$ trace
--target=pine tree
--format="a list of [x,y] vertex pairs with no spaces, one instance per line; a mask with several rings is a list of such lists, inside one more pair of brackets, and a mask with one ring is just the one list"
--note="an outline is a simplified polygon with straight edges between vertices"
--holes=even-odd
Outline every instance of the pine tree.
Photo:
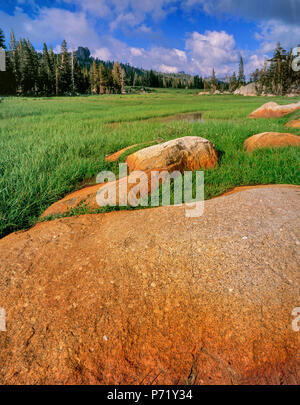
[[32,45],[29,40],[22,40],[20,44],[21,44],[21,89],[22,93],[27,95],[36,94],[38,89],[37,85],[38,85],[39,61],[37,53]]
[[74,54],[74,89],[75,93],[83,94],[87,92],[88,90],[89,85],[88,80],[88,74],[85,69],[82,69],[78,63],[77,59]]
[[114,79],[112,74],[112,70],[109,68],[108,67],[106,71],[107,73],[107,91],[105,91],[109,94],[112,94],[110,93],[114,92]]
[[213,91],[213,92],[217,90],[217,83],[215,73],[215,71],[213,67],[212,73],[211,80],[210,78],[210,83],[211,91]]
[[246,81],[244,71],[244,65],[242,55],[240,58],[239,66],[238,83],[239,86],[244,85],[245,85]]
[[71,78],[72,94],[76,93],[75,92],[75,80],[74,69],[75,59],[74,54],[74,50],[72,47],[71,56]]
[[39,74],[39,88],[42,94],[46,95],[50,95],[53,94],[53,74],[50,57],[47,47],[46,43],[44,43],[43,49],[43,53],[42,58],[40,63]]
[[67,48],[67,44],[65,40],[63,40],[61,47],[61,59],[58,73],[59,75],[59,94],[63,94],[71,92],[72,88],[72,84],[71,69],[70,57]]
[[124,86],[125,86],[126,77],[126,73],[125,69],[121,68],[121,92],[123,93],[125,90]]
[[55,94],[56,92],[56,57],[53,50],[52,45],[51,47],[50,45],[48,54],[49,54],[49,73],[51,80],[51,94]]
[[229,86],[229,90],[230,92],[234,92],[238,86],[238,82],[236,77],[236,73],[234,71],[232,75],[230,78]]
[[90,90],[92,94],[96,94],[98,93],[97,84],[97,80],[98,76],[96,63],[94,59],[92,66],[90,70]]
[[15,36],[13,31],[11,31],[10,38],[10,45],[11,63],[12,69],[15,79],[16,92],[20,92],[21,90],[21,65],[20,56],[22,45],[21,39],[18,44],[16,43]]
[[102,62],[99,66],[99,70],[100,88],[100,94],[104,94],[108,92],[108,79],[107,72]]
[[60,89],[59,84],[60,86],[59,79],[59,74],[58,61],[57,59],[55,70],[55,93],[57,97],[60,93]]
[[117,62],[115,62],[113,66],[112,72],[113,82],[114,91],[115,93],[119,93],[121,92],[122,84],[121,68],[119,63]]

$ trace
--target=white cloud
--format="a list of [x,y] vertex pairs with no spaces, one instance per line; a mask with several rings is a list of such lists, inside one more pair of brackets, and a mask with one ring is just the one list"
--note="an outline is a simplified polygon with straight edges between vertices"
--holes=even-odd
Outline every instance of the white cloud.
[[138,29],[139,31],[147,34],[153,33],[152,32],[151,28],[147,26],[144,24],[142,24]]
[[161,72],[166,73],[178,73],[178,68],[174,66],[169,66],[162,64],[163,65],[159,65],[159,69],[157,69]]
[[185,52],[181,50],[177,49],[173,49],[174,54],[183,62],[187,62],[187,57]]
[[131,54],[134,56],[142,56],[144,51],[143,49],[131,47],[130,50]]
[[108,61],[106,60],[111,60],[113,59],[112,54],[108,48],[104,47],[103,48],[99,48],[94,51],[93,56],[101,60]]
[[46,40],[48,44],[55,45],[63,39],[66,39],[70,46],[76,46],[81,45],[88,46],[93,46],[97,43],[99,39],[98,35],[87,19],[86,15],[82,12],[73,13],[67,10],[55,8],[43,8],[39,9],[39,14],[32,19],[19,8],[16,8],[13,16],[0,11],[1,28],[5,30],[6,38],[9,38],[9,34],[12,28],[17,37],[29,38],[33,43],[40,43]]
[[238,62],[240,54],[237,48],[236,50],[234,37],[224,31],[206,31],[203,35],[198,32],[193,32],[187,40],[186,43],[186,48],[191,64],[191,70],[195,73],[206,75],[211,73],[214,67],[216,74],[223,75],[228,73],[233,70]]
[[127,25],[127,26],[136,27],[144,22],[145,19],[149,16],[155,20],[163,19],[166,15],[175,11],[174,4],[178,2],[174,0],[98,0],[64,0],[65,3],[77,4],[78,7],[93,16],[105,18],[110,18],[110,26],[112,30]]
[[288,49],[296,47],[300,41],[300,25],[287,24],[280,22],[276,20],[271,20],[265,23],[264,23],[259,26],[260,32],[256,32],[256,37],[261,43],[261,51],[269,53],[274,51],[277,43],[280,42],[284,48]]

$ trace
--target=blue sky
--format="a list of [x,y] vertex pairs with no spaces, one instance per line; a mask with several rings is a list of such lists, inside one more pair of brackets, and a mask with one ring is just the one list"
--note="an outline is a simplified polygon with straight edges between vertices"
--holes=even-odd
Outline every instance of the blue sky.
[[219,77],[231,74],[237,67],[240,56],[244,58],[246,74],[263,65],[264,60],[269,56],[278,41],[288,49],[297,46],[300,41],[300,25],[298,21],[300,13],[300,0],[83,0],[0,0],[0,25],[8,39],[11,28],[15,31],[17,37],[21,36],[30,39],[37,49],[41,49],[44,41],[58,51],[63,38],[67,40],[69,47],[88,46],[93,55],[105,60],[117,60],[130,63],[138,67],[151,68],[166,72],[175,72],[184,71],[205,76],[210,75],[213,67]]

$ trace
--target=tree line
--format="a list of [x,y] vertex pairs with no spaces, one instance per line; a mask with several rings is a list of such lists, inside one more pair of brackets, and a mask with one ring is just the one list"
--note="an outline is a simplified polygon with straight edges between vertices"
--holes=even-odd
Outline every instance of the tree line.
[[[237,88],[247,83],[244,72],[244,64],[242,56],[239,61],[238,74],[234,72],[228,80],[217,80],[214,68],[210,78],[203,78],[198,75],[192,76],[182,72],[175,74],[156,72],[152,70],[148,71],[117,62],[103,61],[91,57],[89,49],[81,47],[74,51],[69,52],[66,41],[62,42],[60,52],[56,54],[52,48],[44,44],[42,52],[37,52],[29,39],[16,39],[14,33],[11,31],[9,49],[6,49],[4,32],[0,28],[0,46],[6,50],[6,71],[0,74],[0,94],[48,96],[54,95],[89,94],[107,94],[123,92],[126,86],[140,88],[144,87],[161,88],[196,89],[213,92],[217,90],[234,92]],[[278,95],[282,95],[300,87],[300,72],[295,72],[291,66],[294,58],[292,51],[287,52],[278,43],[273,58],[265,62],[264,67],[253,72],[250,77],[250,82],[255,82],[258,94],[270,93]]]
[[30,96],[28,95],[43,96],[74,94],[103,94],[120,93],[124,90],[125,86],[138,87],[192,88],[201,89],[205,87],[205,81],[200,77],[187,75],[183,72],[179,74],[165,74],[133,67],[128,64],[121,64],[117,62],[105,62],[91,57],[88,48],[79,47],[77,51],[69,52],[66,41],[62,41],[60,52],[56,53],[44,43],[42,52],[37,52],[30,40],[21,38],[17,40],[11,31],[9,49],[6,48],[3,32],[0,28],[0,46],[6,50],[6,69],[0,76],[0,94],[6,94]]

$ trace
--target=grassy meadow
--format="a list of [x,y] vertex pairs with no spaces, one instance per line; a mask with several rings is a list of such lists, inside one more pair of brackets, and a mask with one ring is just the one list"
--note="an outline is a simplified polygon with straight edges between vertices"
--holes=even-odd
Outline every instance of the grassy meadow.
[[[299,164],[300,160],[300,148],[265,149],[249,154],[242,149],[244,140],[254,134],[267,131],[289,132],[300,135],[300,129],[284,128],[285,123],[300,116],[299,111],[278,119],[249,119],[246,115],[266,102],[273,101],[283,104],[295,102],[299,99],[279,97],[249,97],[225,95],[205,96],[197,96],[194,91],[177,90],[161,91],[156,90],[152,93],[139,95],[114,95],[50,98],[3,98],[0,104],[0,238],[13,231],[26,228],[34,224],[47,207],[78,187],[86,179],[93,178],[100,170],[114,170],[117,174],[117,163],[105,163],[105,156],[127,146],[154,140],[161,142],[188,135],[200,136],[212,141],[221,153],[219,168],[205,171],[205,199],[212,198],[235,186],[276,183],[300,184]],[[154,119],[184,112],[202,112],[204,122],[168,121]],[[123,154],[119,161],[124,161],[127,154]]]

